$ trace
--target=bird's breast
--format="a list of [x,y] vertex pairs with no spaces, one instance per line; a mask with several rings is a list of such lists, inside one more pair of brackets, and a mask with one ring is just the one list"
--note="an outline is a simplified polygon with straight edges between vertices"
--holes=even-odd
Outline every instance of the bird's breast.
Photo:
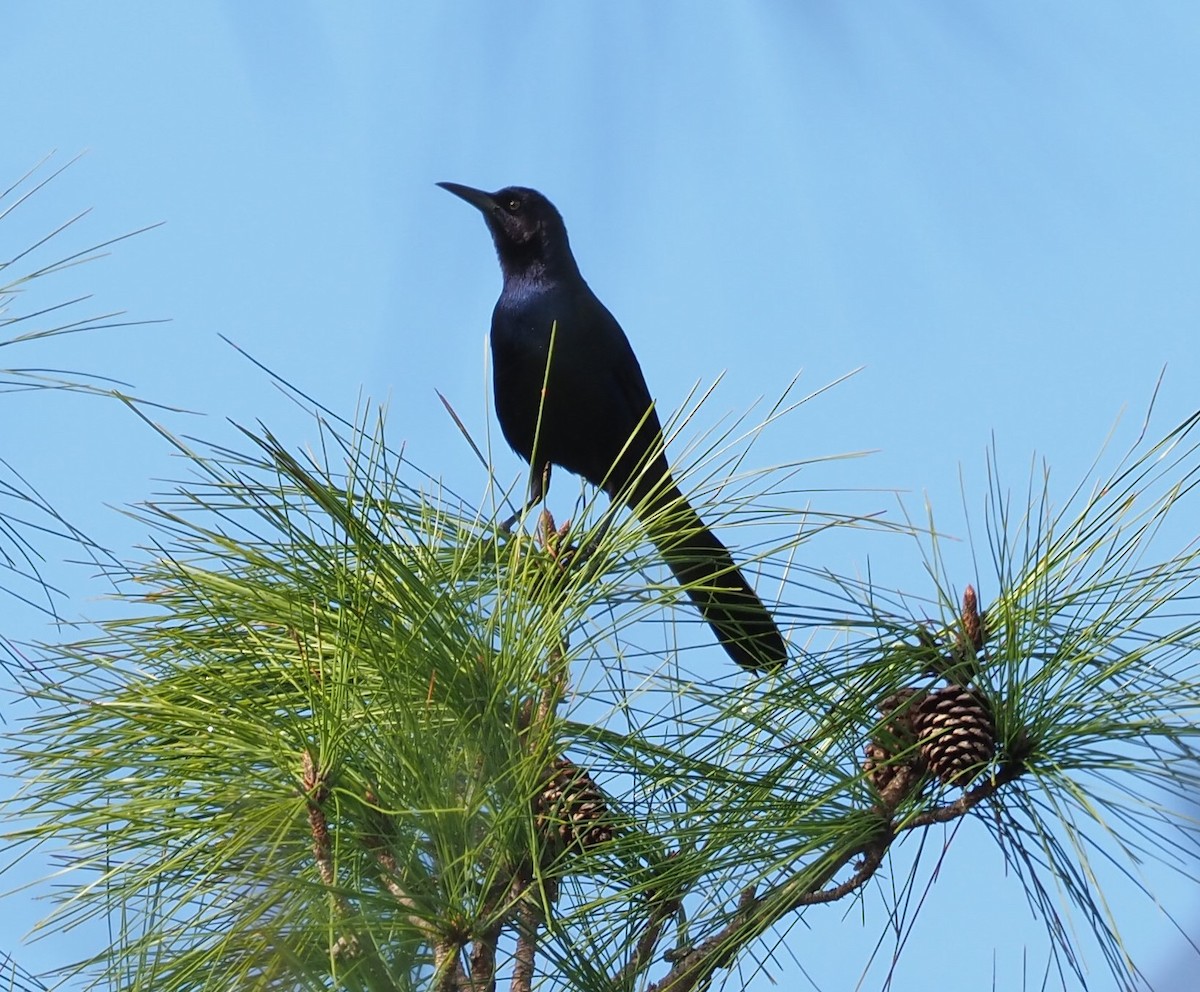
[[539,389],[545,379],[552,346],[556,357],[549,367],[553,377],[567,372],[571,356],[577,349],[568,343],[576,331],[577,320],[570,294],[551,290],[536,292],[529,290],[509,292],[508,288],[497,302],[493,315],[491,341],[496,375],[535,380]]

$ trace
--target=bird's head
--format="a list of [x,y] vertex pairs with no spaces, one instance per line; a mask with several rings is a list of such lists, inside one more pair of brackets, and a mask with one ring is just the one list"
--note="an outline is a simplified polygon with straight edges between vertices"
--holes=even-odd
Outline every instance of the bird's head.
[[491,193],[452,182],[439,182],[438,186],[468,202],[480,210],[491,233],[505,275],[521,275],[541,271],[553,274],[565,267],[575,270],[564,221],[555,206],[540,192],[526,187],[512,186]]

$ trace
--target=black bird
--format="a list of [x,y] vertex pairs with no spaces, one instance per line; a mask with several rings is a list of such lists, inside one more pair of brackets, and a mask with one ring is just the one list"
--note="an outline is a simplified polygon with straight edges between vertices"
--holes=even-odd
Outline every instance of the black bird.
[[561,215],[545,196],[529,188],[508,187],[492,193],[445,181],[438,185],[481,210],[495,245],[503,275],[503,289],[493,311],[490,339],[493,356],[495,408],[506,441],[531,465],[530,504],[543,500],[553,464],[580,475],[635,511],[666,562],[734,660],[748,669],[774,671],[786,663],[786,647],[775,622],[735,565],[726,547],[706,526],[674,484],[665,456],[661,426],[639,363],[620,325],[589,288],[575,262]]

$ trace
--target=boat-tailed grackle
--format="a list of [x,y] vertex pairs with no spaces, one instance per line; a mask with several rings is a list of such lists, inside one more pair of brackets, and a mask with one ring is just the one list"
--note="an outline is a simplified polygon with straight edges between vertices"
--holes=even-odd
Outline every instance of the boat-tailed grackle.
[[451,182],[437,184],[479,209],[493,238],[503,275],[503,287],[492,316],[490,339],[493,357],[495,409],[505,439],[531,466],[530,503],[542,501],[552,464],[583,477],[635,512],[670,568],[735,662],[751,670],[775,671],[786,663],[787,650],[776,624],[719,539],[705,525],[676,486],[666,461],[661,425],[639,363],[620,325],[587,285],[576,264],[561,215],[545,196],[529,188],[509,187],[490,193]]

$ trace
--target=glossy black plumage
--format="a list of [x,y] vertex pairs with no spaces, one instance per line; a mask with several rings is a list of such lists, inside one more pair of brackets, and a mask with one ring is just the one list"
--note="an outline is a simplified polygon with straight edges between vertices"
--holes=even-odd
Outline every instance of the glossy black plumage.
[[[438,184],[481,210],[496,247],[504,282],[492,315],[491,335],[496,413],[506,440],[531,466],[531,501],[541,501],[552,464],[584,477],[633,509],[672,570],[732,658],[746,668],[768,671],[780,668],[786,661],[786,647],[773,619],[735,565],[727,549],[703,523],[674,484],[664,453],[661,426],[639,363],[620,325],[589,288],[574,260],[563,220],[551,202],[535,190],[512,186],[491,194],[454,183]],[[554,333],[553,359],[547,368]]]

